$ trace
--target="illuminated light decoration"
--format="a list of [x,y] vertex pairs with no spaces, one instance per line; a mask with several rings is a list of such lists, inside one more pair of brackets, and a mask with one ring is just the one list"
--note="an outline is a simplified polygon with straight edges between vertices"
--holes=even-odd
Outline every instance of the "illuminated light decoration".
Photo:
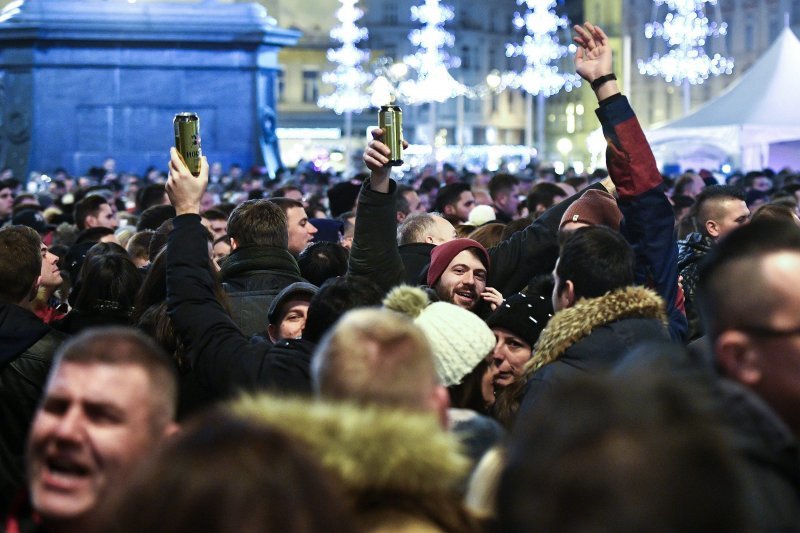
[[645,35],[648,39],[659,38],[663,39],[671,49],[664,55],[654,54],[650,59],[637,61],[639,70],[644,75],[663,77],[667,82],[680,85],[686,82],[693,85],[701,84],[712,75],[731,74],[735,63],[732,58],[723,56],[718,53],[709,58],[704,49],[706,38],[724,36],[727,32],[727,23],[711,23],[704,13],[705,3],[715,7],[718,0],[653,0],[656,6],[666,5],[670,11],[666,16],[663,23],[655,22],[645,25]]
[[420,48],[412,55],[404,58],[404,62],[416,71],[416,78],[402,81],[398,88],[401,97],[410,104],[419,104],[429,102],[442,102],[460,95],[473,96],[472,91],[467,87],[453,78],[448,69],[460,67],[460,59],[450,55],[442,48],[454,46],[454,36],[444,29],[444,24],[455,16],[451,8],[439,4],[438,0],[425,0],[424,4],[411,7],[411,19],[422,23],[422,28],[413,30],[409,34],[410,42]]
[[517,0],[518,5],[526,5],[527,9],[524,14],[514,13],[513,23],[516,28],[528,32],[520,44],[506,44],[506,57],[525,57],[525,66],[521,72],[508,72],[503,75],[503,86],[521,89],[530,94],[548,97],[558,93],[562,88],[569,92],[581,83],[580,77],[573,73],[561,73],[553,63],[576,50],[574,45],[565,46],[560,44],[557,37],[557,32],[569,27],[568,18],[557,16],[553,10],[556,4],[556,0]]
[[369,32],[364,28],[360,28],[354,23],[363,16],[363,11],[356,7],[357,0],[340,0],[341,6],[336,12],[336,16],[340,23],[330,31],[330,37],[334,40],[341,43],[341,47],[328,50],[327,55],[328,60],[337,65],[335,69],[322,75],[323,82],[335,86],[334,93],[319,98],[318,105],[331,109],[338,114],[349,113],[357,113],[370,106],[370,99],[363,88],[371,81],[371,76],[362,69],[361,64],[369,59],[369,52],[355,47],[357,43],[367,38]]

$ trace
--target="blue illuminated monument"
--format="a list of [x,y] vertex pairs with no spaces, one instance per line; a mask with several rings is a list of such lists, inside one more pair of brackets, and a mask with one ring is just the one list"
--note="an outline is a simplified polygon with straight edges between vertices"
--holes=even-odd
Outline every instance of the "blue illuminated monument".
[[150,164],[164,169],[173,138],[172,119],[176,112],[191,111],[199,113],[204,152],[215,162],[265,166],[272,172],[281,164],[276,136],[275,96],[278,49],[296,44],[300,32],[279,28],[260,4],[233,4],[207,0],[195,4],[130,3],[126,0],[15,0],[0,14],[0,167],[11,167],[20,178],[32,170],[51,171],[60,166],[77,175],[101,164],[105,157],[115,157],[119,169],[143,172]]

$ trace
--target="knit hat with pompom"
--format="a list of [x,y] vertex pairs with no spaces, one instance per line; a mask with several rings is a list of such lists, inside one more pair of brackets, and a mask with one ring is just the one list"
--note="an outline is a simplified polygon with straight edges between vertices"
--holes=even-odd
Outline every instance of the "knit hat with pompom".
[[447,387],[459,384],[491,351],[495,344],[495,336],[484,321],[471,312],[452,304],[444,302],[431,303],[426,293],[419,288],[402,285],[392,290],[386,297],[383,302],[385,308],[408,315],[424,332],[432,348],[436,370],[443,384]]

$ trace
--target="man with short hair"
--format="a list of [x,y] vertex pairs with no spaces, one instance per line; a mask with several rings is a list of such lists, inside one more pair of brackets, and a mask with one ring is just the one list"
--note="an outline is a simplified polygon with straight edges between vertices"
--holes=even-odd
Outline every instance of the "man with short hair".
[[204,226],[206,226],[213,235],[215,240],[227,235],[227,222],[228,218],[225,213],[215,208],[205,210],[202,214],[202,219]]
[[488,253],[480,243],[471,239],[460,238],[452,240],[437,246],[431,251],[431,261],[427,274],[427,285],[432,288],[440,301],[448,302],[471,311],[486,311],[478,307],[483,301],[499,304],[502,298],[494,289],[487,287],[488,271],[490,267]]
[[423,274],[430,261],[430,252],[438,245],[456,238],[456,233],[451,223],[437,213],[430,213],[420,212],[408,216],[398,228],[397,235],[398,249],[404,265],[407,283],[415,285],[425,282]]
[[106,198],[97,194],[90,194],[77,203],[74,208],[74,221],[79,230],[83,230],[94,227],[104,227],[112,229],[116,229],[118,225],[116,215]]
[[297,257],[313,239],[318,230],[309,220],[304,207],[300,201],[289,198],[280,197],[269,199],[284,211],[287,220],[288,234],[288,247],[289,251],[293,256]]
[[151,339],[131,328],[107,328],[87,331],[64,345],[57,358],[40,406],[33,421],[26,454],[30,507],[49,531],[89,531],[97,517],[100,505],[112,490],[120,487],[136,465],[155,450],[158,444],[178,428],[174,421],[177,401],[177,380],[169,358]]
[[0,229],[0,428],[0,507],[6,504],[16,489],[22,487],[24,444],[36,407],[41,397],[55,351],[64,339],[63,335],[50,329],[32,312],[43,268],[55,268],[52,262],[43,260],[50,257],[39,236],[33,229],[25,226],[8,226]]
[[458,182],[449,184],[439,189],[435,200],[434,209],[454,225],[467,223],[469,213],[475,205],[475,201],[469,185],[465,183]]
[[488,185],[493,207],[495,211],[497,221],[505,224],[510,222],[518,217],[519,193],[520,180],[511,174],[499,173],[492,177]]
[[535,409],[544,397],[556,388],[581,375],[606,373],[621,360],[626,352],[641,342],[669,338],[665,327],[666,317],[663,300],[653,291],[634,285],[634,271],[635,259],[633,250],[622,235],[604,226],[586,226],[569,233],[562,246],[553,274],[555,283],[552,295],[553,308],[556,312],[540,335],[530,362],[526,366],[526,386],[520,409]]
[[699,270],[697,287],[698,307],[710,339],[716,371],[719,375],[720,414],[735,436],[730,440],[743,458],[746,500],[754,522],[751,527],[759,531],[792,531],[800,524],[800,459],[797,452],[800,433],[800,231],[791,223],[763,220],[736,229],[711,249]]
[[297,262],[288,249],[288,239],[286,215],[278,205],[268,200],[248,200],[236,207],[229,217],[227,228],[231,243],[231,253],[222,265],[220,273],[224,288],[229,297],[232,317],[246,335],[266,335],[267,321],[267,312],[272,301],[280,291],[292,283],[303,281]]
[[697,198],[694,208],[694,215],[697,231],[691,233],[683,240],[678,242],[678,267],[685,298],[685,306],[689,329],[689,340],[695,339],[703,335],[703,328],[696,305],[695,289],[698,277],[698,267],[702,258],[706,256],[718,240],[736,228],[748,222],[750,213],[745,201],[744,193],[736,187],[725,185],[713,185],[705,188]]

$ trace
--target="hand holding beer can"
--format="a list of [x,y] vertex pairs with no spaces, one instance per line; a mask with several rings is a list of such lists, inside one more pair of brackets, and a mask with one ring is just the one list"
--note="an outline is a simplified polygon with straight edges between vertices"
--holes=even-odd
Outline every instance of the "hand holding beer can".
[[402,153],[403,147],[402,124],[402,112],[399,106],[393,105],[386,105],[380,107],[379,116],[379,127],[383,130],[384,134],[383,141],[390,149],[389,166],[399,166],[403,164]]
[[175,138],[175,146],[190,172],[195,176],[199,176],[200,172],[202,155],[199,116],[195,113],[185,112],[176,114],[173,122]]

